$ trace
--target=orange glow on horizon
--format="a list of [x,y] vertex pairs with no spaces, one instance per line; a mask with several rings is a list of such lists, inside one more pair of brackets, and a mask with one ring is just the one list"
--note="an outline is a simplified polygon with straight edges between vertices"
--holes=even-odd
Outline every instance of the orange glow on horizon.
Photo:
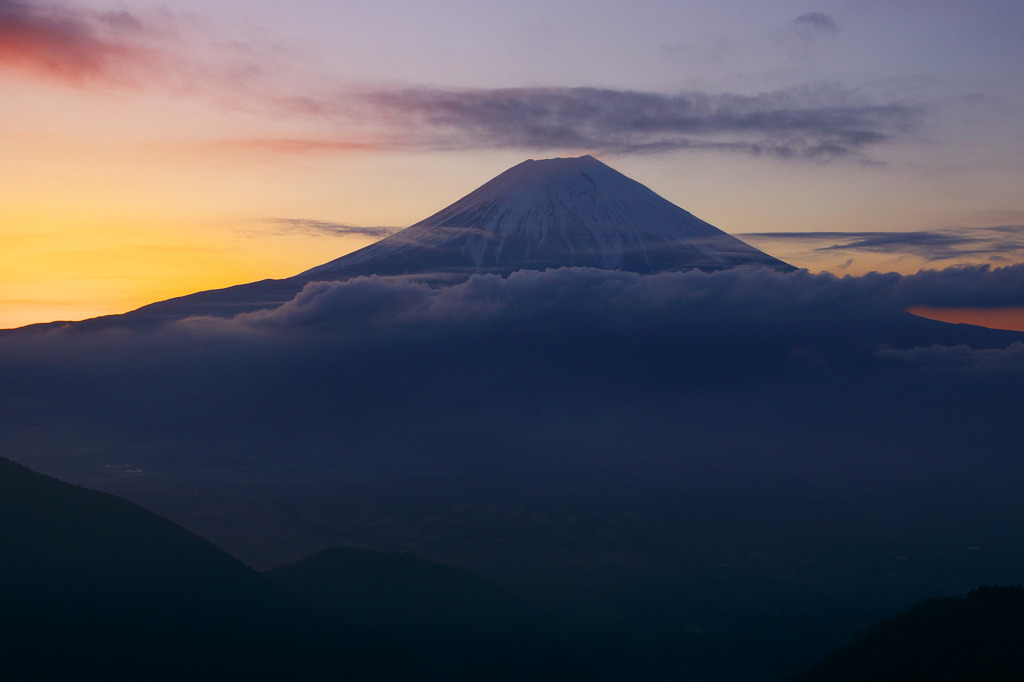
[[907,310],[912,314],[929,319],[950,323],[957,323],[968,324],[996,329],[1024,332],[1024,308],[1020,307],[985,308],[938,308],[922,306],[914,306]]

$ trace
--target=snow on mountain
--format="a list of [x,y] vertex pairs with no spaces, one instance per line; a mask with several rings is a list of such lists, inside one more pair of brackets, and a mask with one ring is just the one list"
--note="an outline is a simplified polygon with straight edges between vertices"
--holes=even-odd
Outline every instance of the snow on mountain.
[[576,158],[529,160],[511,168],[453,204],[415,225],[372,245],[300,274],[300,278],[329,279],[367,274],[390,275],[412,274],[465,275],[480,272],[506,274],[516,270],[579,266],[645,273],[692,269],[717,270],[741,266],[759,266],[791,271],[788,265],[715,228],[589,155]]

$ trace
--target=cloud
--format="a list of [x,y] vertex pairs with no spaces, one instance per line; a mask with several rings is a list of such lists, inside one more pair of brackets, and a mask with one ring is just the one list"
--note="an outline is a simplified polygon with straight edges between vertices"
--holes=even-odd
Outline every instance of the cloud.
[[[796,345],[850,349],[865,344],[927,345],[955,337],[955,328],[924,323],[902,312],[915,305],[947,307],[1024,306],[1024,265],[993,269],[987,266],[953,268],[907,276],[891,273],[838,277],[828,274],[727,271],[714,273],[689,272],[649,275],[581,268],[516,272],[506,278],[495,275],[476,275],[460,285],[434,288],[401,278],[363,277],[341,282],[311,282],[292,300],[278,307],[242,314],[230,319],[189,318],[176,323],[179,329],[243,334],[281,330],[336,334],[351,339],[353,334],[402,336],[408,333],[449,335],[456,329],[477,334],[488,328],[503,338],[534,334],[545,337],[558,333],[618,339],[627,329],[631,337],[672,338],[677,349],[687,347],[706,361],[724,351],[716,344],[728,337],[751,357],[783,359]],[[929,337],[942,328],[953,336]],[[730,353],[728,363],[740,361]]]
[[925,270],[913,275],[900,277],[894,280],[890,296],[897,304],[907,307],[918,305],[936,307],[1024,307],[1024,264],[996,268],[986,265],[952,267],[941,270]]
[[666,466],[687,467],[700,486],[713,468],[731,485],[743,471],[759,486],[765,469],[819,472],[840,458],[873,482],[894,453],[923,460],[963,450],[975,461],[979,432],[1015,444],[1024,428],[1014,411],[1019,402],[1021,335],[932,322],[903,312],[905,304],[936,296],[1024,302],[1024,268],[960,269],[910,277],[889,273],[862,277],[743,271],[638,274],[582,269],[475,276],[460,285],[435,288],[399,279],[372,277],[309,284],[294,299],[279,307],[229,318],[195,317],[141,330],[95,326],[0,334],[0,401],[13,443],[37,442],[29,457],[65,453],[70,466],[129,461],[158,478],[187,470],[278,471],[281,465],[366,473],[387,471],[480,473],[504,482],[517,475],[592,476],[599,473],[657,478]]
[[356,226],[331,221],[297,218],[279,218],[259,221],[258,227],[246,231],[253,235],[292,235],[297,234],[331,236],[344,236],[367,237],[377,239],[382,239],[402,229],[398,227],[374,226]]
[[739,237],[759,238],[806,244],[818,252],[865,252],[890,255],[912,255],[934,262],[980,257],[1007,262],[1024,260],[1024,226],[997,226],[973,228],[954,227],[908,232],[867,232],[745,233]]
[[407,88],[403,89],[342,88],[327,96],[255,96],[268,111],[322,120],[331,130],[322,134],[228,140],[215,144],[219,147],[296,154],[360,151],[455,151],[477,149],[514,149],[535,152],[584,152],[615,154],[659,154],[686,150],[823,161],[844,158],[869,161],[869,149],[897,141],[920,127],[929,112],[925,105],[899,102],[876,102],[855,92],[833,87],[799,88],[749,95],[703,92],[672,94],[609,89],[548,87],[542,88],[470,89]]
[[804,31],[820,32],[832,34],[837,33],[839,29],[838,24],[834,18],[827,14],[819,12],[810,12],[799,16],[793,20],[792,25],[798,29]]
[[791,158],[827,159],[848,156],[862,157],[867,148],[893,140],[920,125],[927,109],[919,105],[890,102],[877,104],[842,88],[796,88],[751,95],[696,92],[669,94],[593,88],[438,89],[416,88],[362,92],[358,101],[375,116],[411,124],[420,133],[414,144],[450,149],[473,147],[537,149],[583,149],[611,153],[653,153],[697,149]]
[[141,12],[122,10],[105,12],[56,3],[0,0],[0,68],[58,85],[82,89],[163,90],[177,96],[201,99],[217,107],[271,112],[267,104],[275,87],[274,79],[289,71],[286,51],[258,40],[239,39],[226,35],[223,27],[206,25],[201,18],[164,9]]
[[979,372],[989,374],[1024,373],[1024,343],[1016,342],[1004,348],[976,349],[964,344],[948,346],[938,345],[903,349],[887,347],[880,348],[876,353],[880,358],[909,365],[954,371]]
[[357,139],[333,134],[320,137],[297,137],[275,136],[227,139],[201,144],[204,149],[250,152],[261,152],[275,154],[336,154],[372,151],[393,151],[408,147],[408,142],[394,139],[394,136],[371,135],[361,136]]
[[831,15],[820,12],[808,12],[797,17],[787,25],[774,33],[776,46],[791,59],[804,63],[813,60],[819,48],[823,47],[826,42],[836,37],[840,30],[838,22]]
[[[542,88],[472,89],[407,88],[403,89],[342,89],[329,96],[273,97],[270,106],[306,117],[317,117],[335,124],[368,125],[368,134],[357,144],[393,150],[519,149],[533,151],[583,151],[614,154],[651,154],[690,150],[770,156],[775,158],[825,160],[847,157],[866,160],[869,148],[895,141],[920,127],[929,110],[924,105],[899,102],[876,102],[858,93],[835,87],[796,88],[751,95],[704,92],[672,94],[583,87],[550,87]],[[353,143],[332,133],[323,136],[249,142],[270,150],[284,152],[330,152]]]
[[126,11],[107,13],[67,8],[59,5],[9,0],[0,0],[0,67],[27,72],[38,77],[78,86],[97,81],[125,83],[134,81],[138,67],[152,61],[154,54],[137,40],[147,34],[147,27],[140,19]]

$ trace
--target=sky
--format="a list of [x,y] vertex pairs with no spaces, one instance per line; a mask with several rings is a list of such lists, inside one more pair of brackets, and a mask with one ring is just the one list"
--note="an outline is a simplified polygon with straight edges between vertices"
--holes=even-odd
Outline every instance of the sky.
[[1024,51],[1024,6],[1019,2],[689,2],[523,2],[500,5],[465,2],[148,2],[0,2],[0,327],[121,312],[174,295],[304,271],[428,216],[523,159],[592,154],[699,217],[799,267],[843,274],[1024,262]]

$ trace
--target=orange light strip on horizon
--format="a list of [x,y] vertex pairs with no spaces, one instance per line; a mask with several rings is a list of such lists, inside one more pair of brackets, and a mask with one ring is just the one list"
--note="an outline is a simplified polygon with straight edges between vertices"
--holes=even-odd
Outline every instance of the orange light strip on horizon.
[[942,308],[923,306],[914,306],[907,310],[912,314],[929,319],[950,323],[959,323],[975,325],[989,328],[1024,332],[1024,307],[972,308]]

